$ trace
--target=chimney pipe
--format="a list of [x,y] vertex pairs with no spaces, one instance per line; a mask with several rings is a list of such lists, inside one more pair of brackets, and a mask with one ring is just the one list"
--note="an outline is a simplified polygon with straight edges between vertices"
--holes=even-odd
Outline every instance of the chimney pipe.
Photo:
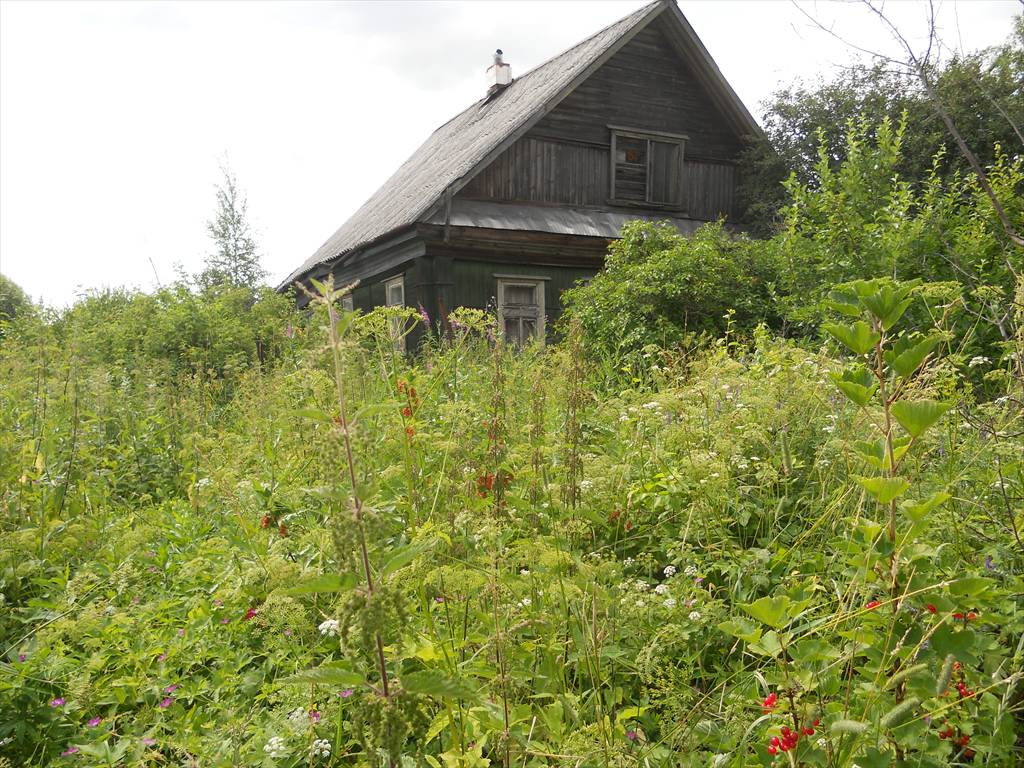
[[497,49],[493,58],[493,64],[486,70],[486,77],[488,89],[487,94],[491,96],[511,84],[512,81],[510,65],[503,60],[503,53],[501,49]]

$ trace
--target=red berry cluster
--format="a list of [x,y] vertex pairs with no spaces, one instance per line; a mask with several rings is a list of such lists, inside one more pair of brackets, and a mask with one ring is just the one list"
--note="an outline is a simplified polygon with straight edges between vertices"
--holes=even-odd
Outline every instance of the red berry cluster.
[[963,750],[964,757],[969,758],[974,757],[975,751],[966,747],[970,742],[970,736],[967,734],[956,735],[957,732],[952,725],[947,724],[945,728],[938,732],[938,737],[942,740],[949,740],[954,742],[956,746]]
[[956,687],[961,699],[967,698],[971,698],[975,695],[974,691],[968,688],[965,681],[965,676],[960,662],[955,662],[953,668],[957,678]]
[[406,436],[410,438],[415,434],[414,428],[410,422],[411,422],[420,403],[415,387],[414,387],[404,380],[399,380],[397,384],[397,390],[399,395],[404,395],[407,403],[402,407],[401,412]]
[[774,756],[780,752],[788,752],[794,749],[802,736],[812,736],[816,732],[814,727],[820,725],[820,719],[815,719],[812,724],[801,728],[799,732],[791,730],[788,726],[781,727],[781,736],[776,736],[771,738],[767,749],[768,754]]
[[279,522],[276,513],[268,513],[261,518],[260,525],[261,529],[266,529],[275,526],[278,528],[278,532],[281,537],[287,536],[287,527],[283,522]]
[[771,712],[775,707],[777,705],[778,697],[777,693],[772,692],[767,696],[765,697],[762,703],[762,710],[765,714]]
[[978,614],[972,611],[973,612],[956,612],[952,614],[954,619],[963,621],[966,623],[970,621],[978,618]]

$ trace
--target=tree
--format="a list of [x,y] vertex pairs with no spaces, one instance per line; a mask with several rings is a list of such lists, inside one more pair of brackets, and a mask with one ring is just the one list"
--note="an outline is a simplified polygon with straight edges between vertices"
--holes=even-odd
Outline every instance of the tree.
[[16,283],[0,273],[0,323],[11,321],[31,306],[31,302],[21,288]]
[[[924,183],[935,170],[946,180],[977,171],[935,108],[939,103],[980,166],[987,169],[997,158],[997,145],[1012,155],[1024,150],[1024,15],[1018,17],[1006,44],[966,55],[953,54],[943,65],[922,55],[917,59],[924,69],[920,70],[910,61],[898,62],[878,56],[871,65],[850,66],[832,79],[810,84],[799,82],[778,91],[764,105],[765,140],[752,146],[747,152],[741,193],[751,230],[764,236],[775,231],[780,223],[777,213],[789,200],[781,182],[792,172],[801,184],[813,183],[819,163],[819,141],[824,144],[829,161],[835,170],[845,161],[846,134],[851,123],[863,117],[869,126],[880,126],[886,118],[897,124],[902,114],[907,116],[898,171],[902,178],[912,183]],[[934,165],[935,153],[944,149],[938,166]],[[931,91],[923,84],[920,72],[924,72]]]
[[215,251],[207,256],[205,269],[198,277],[199,284],[206,289],[217,287],[244,287],[255,290],[266,274],[261,265],[257,246],[247,219],[247,199],[239,189],[234,174],[226,167],[222,167],[223,181],[217,188],[217,211],[215,217],[207,223],[207,229],[216,246]]

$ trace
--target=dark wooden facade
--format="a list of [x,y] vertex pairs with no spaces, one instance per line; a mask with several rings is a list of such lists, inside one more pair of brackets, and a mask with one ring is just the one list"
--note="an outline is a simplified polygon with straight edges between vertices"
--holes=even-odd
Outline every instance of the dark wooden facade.
[[[354,307],[367,311],[385,303],[385,281],[403,275],[405,305],[423,307],[434,318],[462,305],[482,309],[494,305],[501,280],[514,282],[517,275],[535,280],[550,332],[561,311],[560,293],[599,270],[606,250],[621,223],[631,218],[672,219],[684,231],[723,217],[736,224],[735,191],[737,161],[753,122],[742,123],[725,107],[722,85],[709,76],[707,51],[686,36],[689,28],[673,4],[656,2],[647,18],[609,49],[555,104],[539,111],[525,131],[508,135],[457,186],[451,183],[430,213],[328,265],[338,281],[361,280],[354,294]],[[518,81],[481,104],[510,97]],[[658,178],[671,187],[671,192],[652,191]]]

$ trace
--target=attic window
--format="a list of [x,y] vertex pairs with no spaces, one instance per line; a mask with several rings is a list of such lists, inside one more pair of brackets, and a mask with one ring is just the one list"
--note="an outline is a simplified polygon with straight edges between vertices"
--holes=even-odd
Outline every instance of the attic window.
[[679,209],[683,208],[682,189],[682,179],[685,136],[655,132],[647,132],[611,127],[611,169],[611,203],[623,205]]

